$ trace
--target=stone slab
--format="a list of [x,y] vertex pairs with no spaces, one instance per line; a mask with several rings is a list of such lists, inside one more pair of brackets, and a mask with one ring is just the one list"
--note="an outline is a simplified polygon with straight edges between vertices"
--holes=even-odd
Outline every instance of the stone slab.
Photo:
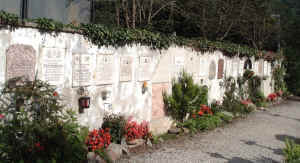
[[190,74],[195,78],[198,76],[200,67],[199,62],[200,62],[200,58],[198,56],[194,55],[186,55],[185,63],[186,67],[186,71]]
[[139,60],[138,75],[139,75],[138,78],[139,81],[147,81],[151,80],[151,70],[152,58],[150,57],[143,56],[139,58]]
[[36,52],[32,46],[28,45],[18,44],[14,44],[16,45],[12,45],[7,49],[6,54],[6,79],[8,79],[16,77],[23,76],[29,79],[30,80],[34,80],[35,76],[36,58]]
[[210,65],[209,66],[209,79],[212,80],[216,78],[216,65],[215,61],[211,61]]
[[162,83],[169,82],[171,77],[170,77],[172,69],[172,58],[171,54],[167,54],[160,57],[158,65],[156,68],[155,72],[153,76],[152,83]]
[[120,81],[123,82],[127,82],[132,80],[132,76],[133,70],[132,71],[133,58],[128,56],[126,57],[121,57],[120,62]]
[[113,75],[115,72],[114,67],[114,57],[113,55],[109,55],[97,54],[96,59],[97,57],[96,66],[96,70],[94,74],[95,84],[98,85],[112,84],[113,82]]
[[90,85],[91,84],[92,74],[92,69],[91,71],[92,63],[92,59],[91,55],[87,54],[78,54],[74,53],[72,56],[72,83],[73,87],[86,86]]
[[169,88],[169,84],[167,83],[162,83],[160,84],[153,84],[152,87],[152,119],[161,118],[165,116],[165,112],[164,107],[163,97],[162,95],[165,90],[167,92]]
[[224,59],[220,59],[218,62],[218,73],[217,77],[218,79],[222,79],[223,78],[224,70]]
[[65,67],[64,69],[65,57],[65,51],[64,49],[50,48],[43,48],[42,51],[42,80],[46,81],[51,85],[60,85],[64,83]]

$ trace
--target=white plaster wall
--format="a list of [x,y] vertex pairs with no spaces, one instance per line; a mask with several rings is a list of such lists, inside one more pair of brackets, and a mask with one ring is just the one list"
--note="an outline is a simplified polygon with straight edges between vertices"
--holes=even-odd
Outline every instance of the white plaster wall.
[[[91,107],[82,114],[78,114],[79,122],[92,128],[97,128],[101,126],[103,116],[108,113],[112,113],[121,114],[127,116],[133,116],[136,120],[140,121],[144,120],[151,121],[152,97],[152,83],[167,83],[171,84],[172,79],[177,77],[176,73],[184,69],[193,75],[196,82],[202,85],[207,85],[209,89],[209,102],[216,100],[222,100],[224,89],[219,85],[224,79],[217,79],[219,59],[224,59],[224,77],[232,76],[236,78],[243,73],[243,68],[246,58],[230,58],[223,55],[220,51],[200,53],[188,48],[173,46],[166,50],[156,51],[144,46],[136,45],[121,47],[116,49],[111,47],[103,47],[99,48],[86,40],[80,34],[60,33],[55,36],[50,34],[40,33],[37,29],[27,28],[19,28],[13,31],[2,29],[0,31],[0,84],[3,84],[5,80],[6,62],[6,50],[10,45],[19,44],[31,45],[36,51],[36,72],[39,79],[44,79],[43,73],[43,53],[48,50],[54,49],[63,55],[64,59],[64,72],[63,81],[57,84],[57,90],[63,98],[64,102],[68,107],[78,111],[78,100],[79,96],[77,93],[78,87],[72,86],[72,55],[77,54],[88,55],[92,58],[90,69],[92,73],[91,84],[85,87],[88,91],[91,98]],[[113,83],[106,85],[95,85],[96,54],[110,55],[113,55]],[[148,89],[143,95],[142,90],[143,81],[139,81],[139,76],[144,74],[139,74],[139,57],[146,57],[151,57],[151,64],[148,68],[151,73],[150,78],[147,82]],[[127,82],[120,82],[120,63],[121,57],[126,57],[124,56],[133,58],[132,67],[132,80]],[[104,90],[111,92],[111,97],[108,102],[112,104],[112,108],[105,108],[107,101],[103,101],[100,93]],[[214,79],[209,80],[209,65],[213,60],[216,64],[216,74]],[[271,76],[262,85],[265,94],[272,92],[272,87],[270,86]],[[252,57],[253,68],[256,73],[258,71],[257,64]],[[264,66],[270,68],[266,75],[271,75],[270,65],[266,63]]]

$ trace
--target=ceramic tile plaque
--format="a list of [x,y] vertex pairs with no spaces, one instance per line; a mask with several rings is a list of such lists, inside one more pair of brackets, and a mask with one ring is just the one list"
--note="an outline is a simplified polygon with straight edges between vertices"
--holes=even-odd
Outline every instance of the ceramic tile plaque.
[[120,64],[120,81],[123,82],[131,81],[132,79],[132,65],[133,59],[130,57],[121,57]]
[[113,58],[114,60],[113,55],[107,55],[99,54],[95,57],[97,57],[96,66],[96,70],[94,75],[95,83],[96,85],[100,85],[111,84],[113,83],[114,65]]
[[12,45],[7,49],[6,54],[6,79],[8,79],[16,77],[23,76],[29,79],[30,80],[34,80],[35,74],[36,57],[36,53],[32,46],[27,45],[15,44],[16,45]]
[[65,68],[64,70],[65,56],[65,50],[63,49],[47,48],[43,48],[42,61],[42,80],[49,82],[50,85],[59,85],[64,83],[64,76]]
[[141,81],[147,81],[151,79],[151,57],[140,57],[139,60],[139,65],[138,72],[139,70],[138,74],[139,74],[138,80]]
[[91,74],[92,60],[91,55],[83,54],[73,54],[72,59],[72,78],[72,83],[73,87],[84,86],[90,85],[91,83]]

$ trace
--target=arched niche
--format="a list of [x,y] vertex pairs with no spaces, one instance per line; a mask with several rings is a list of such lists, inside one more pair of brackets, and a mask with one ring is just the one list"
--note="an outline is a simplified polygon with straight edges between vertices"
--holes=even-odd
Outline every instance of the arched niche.
[[251,70],[253,66],[252,65],[252,61],[249,59],[247,59],[244,64],[244,69],[250,69]]

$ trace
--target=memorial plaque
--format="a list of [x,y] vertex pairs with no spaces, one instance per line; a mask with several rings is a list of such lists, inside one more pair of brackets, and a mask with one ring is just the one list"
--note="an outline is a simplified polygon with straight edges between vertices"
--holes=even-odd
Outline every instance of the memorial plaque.
[[199,72],[199,76],[203,77],[204,76],[206,75],[206,63],[204,58],[202,58],[201,60],[200,58],[199,64],[200,64],[199,68],[200,66],[199,70],[200,68]]
[[258,71],[259,75],[263,75],[263,60],[259,60],[258,67]]
[[139,69],[138,67],[139,72],[139,76],[138,80],[141,81],[147,81],[151,79],[151,57],[140,57],[139,60]]
[[98,54],[97,57],[96,66],[95,79],[97,85],[106,84],[111,84],[113,83],[114,65],[113,59],[113,55],[108,55]]
[[216,66],[215,61],[212,61],[209,66],[209,79],[211,80],[215,79],[216,75]]
[[232,67],[231,66],[232,70],[231,73],[232,71],[232,76],[235,77],[237,77],[238,73],[238,60],[233,60]]
[[223,78],[224,68],[224,60],[222,59],[221,58],[218,62],[218,79],[222,79]]
[[92,65],[92,60],[91,55],[83,54],[73,54],[72,59],[73,60],[72,69],[73,75],[72,73],[73,78],[72,83],[73,87],[80,86],[86,86],[91,84],[91,79],[92,79],[91,75],[92,75],[91,69]]
[[197,76],[199,69],[199,64],[200,60],[199,60],[200,58],[194,55],[195,56],[191,56],[187,55],[187,59],[185,60],[186,62],[186,68],[187,72],[193,76],[193,77],[197,77],[198,75]]
[[174,77],[176,77],[176,78],[180,76],[180,73],[184,70],[184,66],[185,60],[184,56],[176,56],[174,59],[175,68],[174,71]]
[[36,53],[32,46],[19,44],[14,44],[16,45],[12,45],[7,49],[6,54],[6,79],[8,79],[16,77],[23,76],[29,79],[30,80],[34,80],[35,76],[36,55]]
[[231,71],[232,67],[231,69],[232,63],[230,59],[229,58],[226,62],[226,71],[225,69],[226,73],[226,77],[232,76]]
[[239,63],[239,75],[242,76],[243,74],[244,68],[244,64],[243,60],[240,60]]
[[42,80],[48,81],[50,85],[60,85],[64,83],[64,70],[65,54],[65,50],[63,49],[48,48],[44,48],[43,50],[42,59],[43,57],[42,64],[43,62],[42,75]]
[[121,57],[120,68],[120,81],[123,82],[131,81],[132,79],[132,65],[133,59],[130,57]]
[[153,75],[152,82],[153,83],[162,83],[169,82],[171,78],[170,76],[172,72],[172,67],[173,61],[172,63],[172,58],[171,54],[167,54],[162,56],[161,57],[159,61],[158,65]]
[[264,69],[264,75],[267,76],[268,74],[268,62],[266,61],[264,61],[264,67],[263,65]]

